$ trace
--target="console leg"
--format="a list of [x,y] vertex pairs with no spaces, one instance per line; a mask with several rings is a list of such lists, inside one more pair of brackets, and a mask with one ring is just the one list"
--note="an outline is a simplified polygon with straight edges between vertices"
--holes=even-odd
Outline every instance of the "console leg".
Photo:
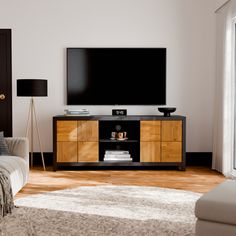
[[53,167],[53,171],[56,172],[57,170],[57,165],[54,164]]
[[185,166],[178,166],[178,169],[181,171],[185,171],[186,170]]

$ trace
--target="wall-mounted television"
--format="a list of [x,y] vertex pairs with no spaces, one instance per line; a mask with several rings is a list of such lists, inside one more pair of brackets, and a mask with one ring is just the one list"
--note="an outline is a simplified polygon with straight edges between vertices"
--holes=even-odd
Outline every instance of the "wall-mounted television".
[[166,105],[166,48],[67,48],[67,104],[71,105]]

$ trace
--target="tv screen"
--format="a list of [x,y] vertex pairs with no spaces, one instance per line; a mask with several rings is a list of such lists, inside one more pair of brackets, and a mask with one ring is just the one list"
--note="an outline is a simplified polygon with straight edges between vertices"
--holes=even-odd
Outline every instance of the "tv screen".
[[71,105],[166,105],[166,48],[67,48],[67,104]]

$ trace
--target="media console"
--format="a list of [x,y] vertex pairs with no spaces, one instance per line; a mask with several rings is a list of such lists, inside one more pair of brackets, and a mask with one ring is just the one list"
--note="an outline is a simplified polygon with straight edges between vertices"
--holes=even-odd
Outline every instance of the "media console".
[[[59,168],[74,166],[81,168],[118,168],[154,168],[160,166],[173,166],[177,167],[181,170],[185,170],[186,134],[186,118],[183,116],[172,116],[168,117],[158,116],[55,116],[53,119],[53,138],[54,168],[55,172]],[[131,155],[132,161],[104,161],[105,153],[110,150],[124,150]],[[126,132],[127,138],[111,139],[112,132]]]

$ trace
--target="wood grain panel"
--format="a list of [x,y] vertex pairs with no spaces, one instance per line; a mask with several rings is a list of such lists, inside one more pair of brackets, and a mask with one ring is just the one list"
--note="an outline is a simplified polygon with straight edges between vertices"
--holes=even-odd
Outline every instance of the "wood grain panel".
[[182,142],[162,142],[161,145],[161,162],[181,162],[182,160]]
[[78,142],[78,162],[98,162],[99,158],[98,157],[98,142]]
[[57,162],[77,162],[77,142],[57,142]]
[[162,137],[162,141],[182,141],[182,121],[162,121]]
[[57,121],[57,141],[77,141],[77,121]]
[[160,157],[160,142],[141,142],[140,145],[140,162],[160,162],[161,158]]
[[161,123],[161,121],[141,121],[140,124],[141,124],[140,129],[140,140],[143,141],[160,141]]
[[78,141],[98,141],[98,121],[78,121]]

